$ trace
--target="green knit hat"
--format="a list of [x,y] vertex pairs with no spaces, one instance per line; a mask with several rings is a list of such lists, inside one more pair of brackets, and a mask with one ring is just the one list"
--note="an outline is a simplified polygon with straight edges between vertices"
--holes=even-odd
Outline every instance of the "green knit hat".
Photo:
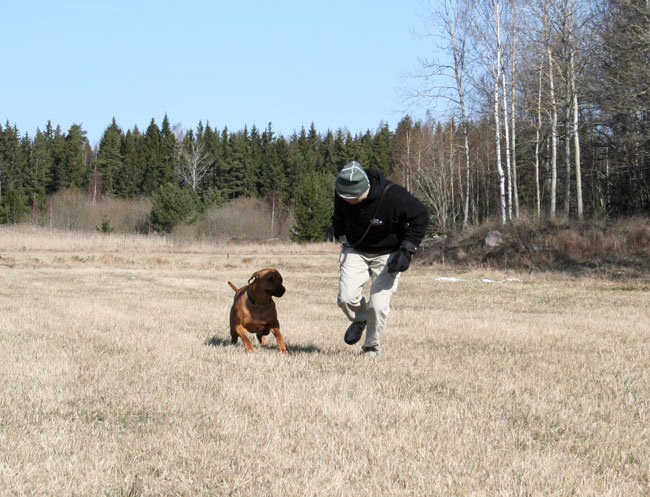
[[352,161],[345,165],[336,177],[335,184],[336,191],[338,195],[344,198],[358,198],[369,189],[370,185],[368,177],[366,173],[357,161]]

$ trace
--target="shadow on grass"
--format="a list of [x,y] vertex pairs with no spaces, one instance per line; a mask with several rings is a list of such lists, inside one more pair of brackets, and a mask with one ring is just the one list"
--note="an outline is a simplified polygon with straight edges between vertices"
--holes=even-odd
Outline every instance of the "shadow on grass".
[[223,347],[230,346],[232,345],[230,339],[224,339],[216,335],[215,335],[205,341],[204,344],[208,346],[217,347]]
[[[317,354],[321,354],[321,349],[314,345],[291,345],[287,344],[288,353],[296,353]],[[225,339],[219,336],[215,335],[203,342],[205,345],[215,347],[221,347],[242,346],[241,343],[233,345],[230,339]],[[260,347],[256,350],[263,350],[270,349],[277,350],[276,345],[268,345],[265,347]]]

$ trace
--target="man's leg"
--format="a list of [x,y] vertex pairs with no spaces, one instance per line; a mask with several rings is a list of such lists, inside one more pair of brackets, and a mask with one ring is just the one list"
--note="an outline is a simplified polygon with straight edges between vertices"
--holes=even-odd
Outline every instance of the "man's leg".
[[390,301],[392,296],[397,289],[401,273],[389,274],[387,268],[387,263],[391,254],[387,255],[374,257],[369,261],[372,278],[372,283],[367,310],[368,319],[365,342],[362,348],[365,350],[375,350],[379,351],[380,346],[379,341],[382,334],[385,328],[390,309]]
[[337,302],[338,305],[343,311],[350,321],[357,322],[363,322],[367,320],[366,310],[367,306],[362,294],[362,287],[370,278],[370,274],[368,264],[359,252],[351,248],[342,247],[340,258],[340,268],[339,291]]

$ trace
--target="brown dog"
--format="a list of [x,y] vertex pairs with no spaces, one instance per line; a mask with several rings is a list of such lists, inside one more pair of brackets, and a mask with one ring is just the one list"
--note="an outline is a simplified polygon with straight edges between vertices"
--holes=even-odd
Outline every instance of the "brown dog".
[[256,334],[261,345],[265,346],[265,338],[271,331],[275,337],[279,350],[286,354],[287,350],[280,332],[275,305],[271,297],[281,297],[285,292],[285,288],[282,284],[282,277],[276,269],[263,269],[254,273],[248,281],[248,285],[238,289],[231,281],[227,282],[236,292],[230,314],[230,323],[231,343],[236,344],[239,337],[243,341],[247,352],[253,352],[253,347],[245,331]]

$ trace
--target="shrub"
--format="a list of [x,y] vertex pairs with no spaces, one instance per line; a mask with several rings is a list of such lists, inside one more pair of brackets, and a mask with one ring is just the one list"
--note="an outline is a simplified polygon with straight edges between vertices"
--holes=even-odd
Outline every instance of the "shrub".
[[114,231],[114,229],[111,225],[110,218],[104,218],[102,221],[101,226],[97,226],[97,230],[102,233],[110,233]]
[[174,226],[182,222],[186,222],[190,223],[195,220],[198,212],[199,204],[197,196],[192,190],[187,189],[183,189],[172,183],[168,183],[159,188],[154,194],[152,200],[151,220],[152,226],[156,231],[161,231],[170,232]]
[[111,229],[119,233],[147,233],[150,221],[151,203],[149,199],[141,197],[134,199],[118,199],[107,197],[103,197],[95,203],[81,191],[74,189],[61,191],[44,200],[45,208],[36,210],[33,222],[38,225],[73,231],[96,231],[97,227],[102,225],[104,220],[109,219]]
[[289,240],[289,230],[292,225],[292,218],[290,213],[284,205],[276,206],[274,212],[267,202],[257,198],[240,197],[222,205],[213,205],[207,208],[193,224],[178,226],[174,231],[174,237],[189,240],[212,240],[219,241],[235,239],[244,240],[265,240],[274,239]]
[[5,223],[12,223],[14,224],[20,222],[27,210],[27,201],[22,189],[11,186],[8,190],[5,197],[0,199],[0,222]]

